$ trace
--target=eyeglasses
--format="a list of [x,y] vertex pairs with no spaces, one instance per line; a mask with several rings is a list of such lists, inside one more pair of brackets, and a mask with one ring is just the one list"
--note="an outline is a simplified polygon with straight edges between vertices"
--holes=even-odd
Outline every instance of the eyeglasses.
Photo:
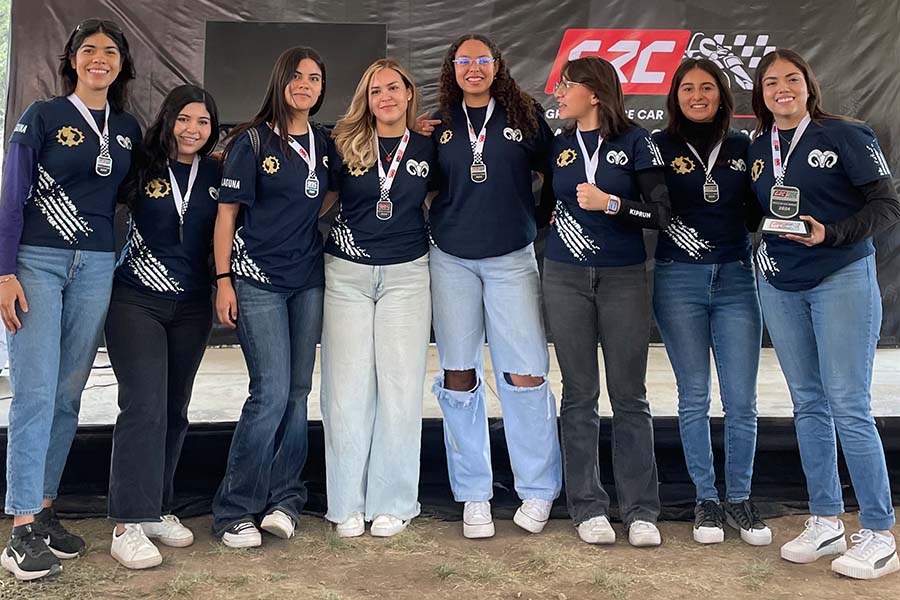
[[89,31],[100,29],[114,33],[122,33],[120,27],[112,21],[99,19],[87,19],[78,25],[75,30],[76,32]]
[[458,66],[470,66],[473,62],[480,66],[484,66],[492,63],[496,61],[496,59],[492,57],[488,56],[481,56],[474,59],[467,57],[461,57],[451,60]]
[[554,84],[553,89],[554,94],[561,88],[565,88],[566,93],[567,92],[572,89],[573,86],[581,85],[585,85],[584,83],[578,82],[569,81],[562,78],[560,81]]

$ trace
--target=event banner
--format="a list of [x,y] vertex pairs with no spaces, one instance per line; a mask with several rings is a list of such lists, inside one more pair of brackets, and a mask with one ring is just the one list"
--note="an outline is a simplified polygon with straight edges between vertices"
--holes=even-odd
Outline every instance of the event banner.
[[[600,55],[614,64],[623,86],[629,116],[650,131],[666,126],[665,98],[675,70],[683,57],[707,57],[726,72],[737,102],[733,128],[752,133],[755,124],[750,101],[754,72],[762,56],[776,48],[795,49],[810,62],[820,82],[826,110],[865,120],[875,129],[895,177],[900,170],[900,123],[896,108],[900,93],[900,3],[895,0],[809,1],[731,0],[556,0],[459,2],[344,0],[206,0],[202,3],[167,0],[144,2],[97,0],[13,0],[6,133],[7,140],[17,117],[32,101],[58,93],[54,76],[66,37],[74,25],[88,17],[109,18],[122,26],[130,42],[138,76],[131,89],[133,113],[146,125],[171,87],[187,82],[203,85],[205,69],[215,68],[216,56],[206,56],[208,24],[226,22],[386,25],[386,54],[406,64],[421,89],[424,109],[435,107],[438,73],[448,45],[462,33],[476,32],[488,35],[499,47],[517,82],[543,105],[550,127],[561,127],[551,90],[565,61],[585,55]],[[878,268],[884,307],[881,345],[900,345],[900,226],[876,237]],[[322,52],[329,72],[356,79],[360,73],[348,73],[341,56],[352,55],[359,41],[349,34],[336,45],[341,51]],[[271,60],[253,60],[256,44],[235,38],[232,43],[247,52],[247,79],[259,80],[258,72],[269,73]],[[345,109],[349,94],[328,95],[328,115],[340,115]],[[236,89],[246,85],[239,74],[231,83]],[[295,39],[293,45],[304,45],[305,39]],[[248,118],[257,106],[249,106]]]

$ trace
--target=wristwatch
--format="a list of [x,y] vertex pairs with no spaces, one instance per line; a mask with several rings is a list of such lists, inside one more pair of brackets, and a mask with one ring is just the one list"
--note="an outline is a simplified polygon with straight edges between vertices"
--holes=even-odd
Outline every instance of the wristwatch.
[[620,208],[621,204],[621,199],[617,196],[610,194],[608,205],[605,211],[606,214],[613,215],[617,214]]

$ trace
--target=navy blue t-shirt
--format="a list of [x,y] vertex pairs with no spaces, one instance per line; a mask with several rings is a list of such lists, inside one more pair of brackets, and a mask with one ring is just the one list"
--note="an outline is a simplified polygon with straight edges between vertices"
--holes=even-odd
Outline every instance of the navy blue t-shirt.
[[[783,184],[800,189],[800,215],[809,215],[825,225],[836,223],[857,213],[866,204],[860,186],[891,176],[886,160],[871,129],[866,124],[838,119],[828,119],[810,123],[790,157]],[[775,235],[765,234],[756,253],[757,266],[766,280],[776,288],[787,291],[805,290],[815,287],[827,276],[857,260],[875,252],[871,238],[836,247],[817,246],[809,247]],[[748,152],[752,186],[766,216],[770,216],[770,191],[775,182],[772,164],[770,131],[766,131],[754,140]],[[795,130],[779,132],[785,138],[781,145],[782,158],[786,158],[790,145],[783,142],[792,139]]]
[[[246,133],[237,140],[226,158],[219,195],[219,203],[241,203],[242,207],[237,221],[232,256],[232,270],[236,276],[257,287],[271,291],[290,292],[324,286],[324,269],[321,237],[317,227],[319,211],[327,191],[336,189],[336,182],[329,169],[338,160],[329,132],[312,124],[316,146],[316,174],[319,181],[318,195],[310,199],[305,192],[305,184],[309,171],[307,163],[290,147],[285,155],[279,139],[266,124],[257,127],[261,145],[258,158]],[[308,151],[309,136],[305,134],[293,137]]]
[[[24,224],[20,244],[27,245],[95,251],[114,251],[113,223],[118,187],[129,171],[133,149],[141,142],[141,129],[135,118],[130,113],[110,111],[109,120],[110,153],[113,163],[112,173],[104,177],[95,173],[95,162],[100,150],[99,138],[72,103],[65,96],[33,103],[24,113],[15,127],[10,143],[24,144],[34,149],[38,154],[32,189],[24,205]],[[102,132],[105,111],[90,111]]]
[[[624,266],[643,262],[647,259],[641,228],[621,221],[618,215],[609,215],[602,211],[583,210],[578,204],[576,193],[578,184],[587,182],[583,153],[574,132],[570,134],[562,132],[554,138],[551,153],[551,164],[553,171],[553,187],[557,201],[555,221],[546,240],[545,257],[555,261],[587,266]],[[636,172],[663,166],[659,150],[646,130],[633,124],[621,135],[605,138],[600,149],[595,185],[604,192],[635,201],[640,198]],[[599,140],[599,130],[581,132],[588,152],[592,154]]]
[[[214,159],[205,156],[200,161],[197,175],[188,206],[184,214],[183,239],[179,240],[179,217],[173,200],[172,185],[167,172],[144,183],[138,192],[136,205],[132,211],[127,240],[115,272],[116,280],[167,299],[182,299],[190,297],[208,297],[210,293],[210,282],[208,262],[217,210],[217,199],[220,180],[220,164]],[[191,164],[173,163],[171,167],[181,193],[186,194]]]
[[[462,258],[473,259],[504,255],[527,246],[536,237],[535,208],[531,171],[545,169],[546,158],[553,134],[537,109],[538,131],[526,139],[521,131],[510,127],[505,110],[498,102],[488,123],[483,153],[483,161],[487,169],[487,182],[473,183],[470,172],[473,159],[465,115],[460,104],[451,108],[452,123],[449,128],[446,123],[439,124],[432,135],[437,144],[438,163],[440,167],[439,192],[433,201],[429,213],[429,223],[432,240],[443,251]],[[468,108],[477,135],[483,123],[486,108],[474,109]],[[431,118],[441,119],[440,112]]]
[[[655,258],[680,262],[708,264],[724,263],[747,259],[751,252],[751,244],[745,221],[745,202],[750,194],[750,179],[745,156],[751,140],[745,135],[731,129],[725,137],[717,160],[712,170],[713,179],[718,186],[719,201],[711,203],[703,199],[705,172],[704,166],[681,138],[661,130],[652,137],[659,147],[665,164],[665,176],[672,208],[672,218],[666,230],[659,235]],[[710,157],[701,155],[705,162]]]
[[[393,205],[392,217],[384,221],[376,216],[376,205],[380,197],[378,165],[366,168],[342,164],[338,177],[338,186],[340,194],[340,211],[335,220],[325,246],[325,252],[341,258],[368,265],[384,265],[397,264],[417,259],[428,252],[428,242],[423,207],[426,195],[433,187],[437,171],[434,143],[431,138],[411,132],[410,139],[390,191],[390,199]],[[380,138],[381,144],[390,151],[402,140],[398,138]],[[382,165],[386,171],[391,167],[380,150]]]

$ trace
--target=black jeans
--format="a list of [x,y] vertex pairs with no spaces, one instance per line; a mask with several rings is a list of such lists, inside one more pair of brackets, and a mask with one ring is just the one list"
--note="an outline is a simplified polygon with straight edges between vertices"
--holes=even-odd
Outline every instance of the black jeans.
[[187,413],[193,382],[205,350],[212,324],[212,307],[209,297],[179,301],[165,299],[117,282],[114,286],[105,328],[109,357],[118,382],[118,403],[120,410],[114,429],[110,476],[108,515],[115,522],[154,521],[171,510],[174,498],[173,479],[188,425]]
[[608,514],[609,498],[601,483],[599,464],[599,436],[600,420],[597,408],[600,390],[597,351],[598,340],[601,345],[607,386],[612,409],[612,450],[614,479],[622,519],[627,525],[636,520],[656,521],[660,508],[652,420],[645,387],[651,312],[647,275],[643,264],[620,267],[584,267],[544,259],[543,291],[546,313],[562,375],[563,389],[561,405],[561,442],[568,510],[576,525],[591,518]]

